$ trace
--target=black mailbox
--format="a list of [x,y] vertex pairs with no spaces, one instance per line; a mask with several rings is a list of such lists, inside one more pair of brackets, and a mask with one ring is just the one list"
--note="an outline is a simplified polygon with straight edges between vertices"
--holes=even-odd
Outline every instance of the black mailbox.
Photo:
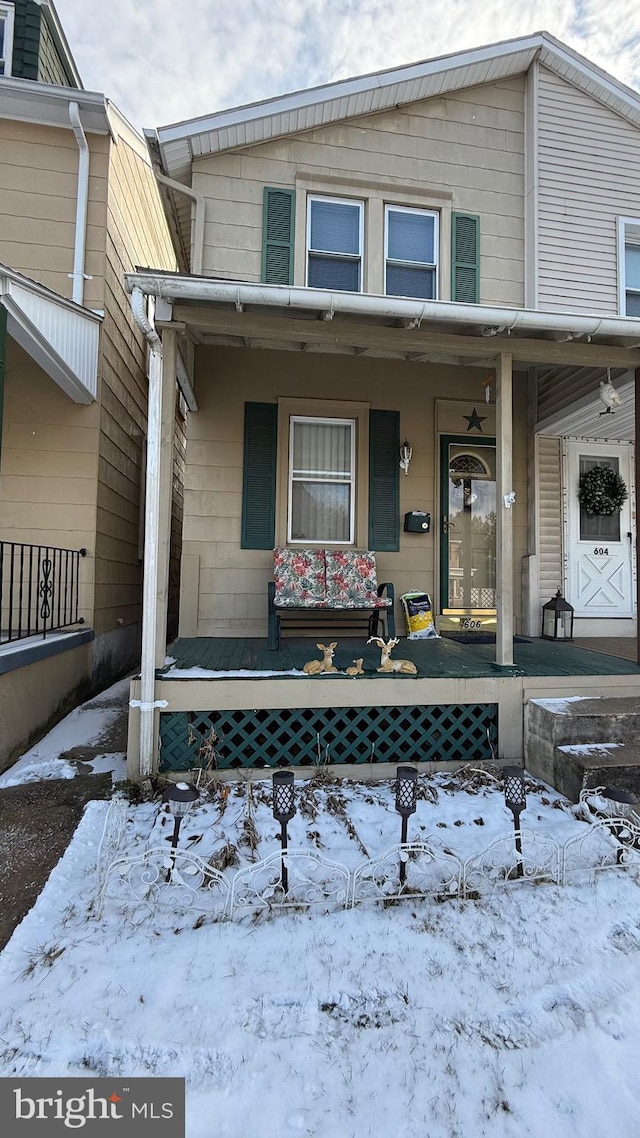
[[430,525],[431,517],[429,513],[421,511],[414,510],[404,514],[404,531],[415,533],[426,533],[430,532]]

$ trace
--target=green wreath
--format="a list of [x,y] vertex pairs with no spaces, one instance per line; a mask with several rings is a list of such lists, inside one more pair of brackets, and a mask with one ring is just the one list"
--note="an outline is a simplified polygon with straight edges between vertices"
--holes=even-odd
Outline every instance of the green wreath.
[[590,515],[609,516],[620,511],[628,495],[627,487],[622,477],[615,471],[608,467],[596,465],[580,477],[579,500]]

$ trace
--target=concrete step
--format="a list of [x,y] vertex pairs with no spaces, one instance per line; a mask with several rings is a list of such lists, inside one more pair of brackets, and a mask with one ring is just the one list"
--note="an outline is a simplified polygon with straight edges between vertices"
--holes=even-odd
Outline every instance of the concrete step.
[[600,742],[587,744],[567,744],[554,749],[552,786],[573,801],[578,801],[581,790],[603,786],[620,786],[640,796],[640,745],[633,743]]
[[[562,699],[537,699],[529,701],[525,709],[525,765],[532,774],[545,780],[561,793],[576,802],[582,789],[604,783],[622,785],[634,790],[640,775],[635,769],[640,766],[640,700],[634,697],[571,697]],[[597,744],[605,745],[609,750],[593,749]],[[624,745],[624,757],[620,747],[613,744]]]

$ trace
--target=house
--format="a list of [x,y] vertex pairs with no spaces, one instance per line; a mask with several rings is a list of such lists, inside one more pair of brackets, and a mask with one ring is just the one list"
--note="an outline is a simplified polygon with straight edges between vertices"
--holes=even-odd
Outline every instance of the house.
[[[178,344],[189,344],[198,410],[189,418],[185,464],[185,506],[177,667],[157,670],[162,632],[150,644],[132,693],[143,705],[130,718],[131,777],[200,766],[204,755],[230,767],[313,762],[317,753],[341,764],[383,758],[470,758],[486,756],[488,737],[503,758],[523,758],[523,708],[533,696],[640,693],[640,669],[629,657],[636,638],[635,393],[640,373],[640,96],[545,32],[308,90],[146,132],[176,243],[181,272],[143,271],[126,277],[133,297],[155,299],[155,326],[170,372]],[[314,640],[276,654],[267,650],[267,585],[273,574],[273,548],[375,549],[379,581],[430,594],[442,640],[403,644],[419,675],[378,675],[369,655],[364,678],[287,676],[314,653]],[[541,640],[542,608],[560,589],[575,610],[574,637],[587,647]],[[593,467],[623,490],[612,511],[590,512],[579,497]],[[148,515],[147,536],[161,551],[168,538],[166,516],[157,526]],[[164,612],[149,592],[149,627],[163,629]],[[412,510],[431,517],[430,530],[403,525]],[[613,637],[623,657],[591,650]],[[340,640],[328,622],[322,642]],[[493,628],[497,645],[482,643]]]
[[[175,270],[176,260],[145,142],[104,95],[85,91],[51,2],[0,3],[2,74],[0,81],[0,345],[1,349],[0,570],[0,769],[80,698],[109,684],[135,666],[140,659],[144,477],[147,421],[147,344],[133,317],[123,275],[143,263]],[[171,442],[174,465],[171,552],[171,610],[177,613],[185,403],[177,400]]]

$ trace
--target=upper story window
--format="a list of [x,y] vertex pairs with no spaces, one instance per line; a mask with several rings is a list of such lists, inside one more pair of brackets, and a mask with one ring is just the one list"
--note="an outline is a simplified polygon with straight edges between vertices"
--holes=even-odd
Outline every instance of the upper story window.
[[385,209],[385,294],[425,299],[436,299],[438,294],[437,272],[438,264],[438,213],[427,210],[387,205]]
[[287,542],[353,544],[355,527],[355,419],[345,419],[292,416],[290,422],[289,462],[288,527]]
[[14,4],[0,3],[0,76],[11,76],[11,70],[13,42],[14,14]]
[[620,276],[620,310],[623,315],[635,317],[640,317],[640,219],[620,218],[619,223],[619,254]]
[[363,231],[364,202],[330,197],[308,196],[307,236],[307,286],[312,287],[358,292],[362,291]]

